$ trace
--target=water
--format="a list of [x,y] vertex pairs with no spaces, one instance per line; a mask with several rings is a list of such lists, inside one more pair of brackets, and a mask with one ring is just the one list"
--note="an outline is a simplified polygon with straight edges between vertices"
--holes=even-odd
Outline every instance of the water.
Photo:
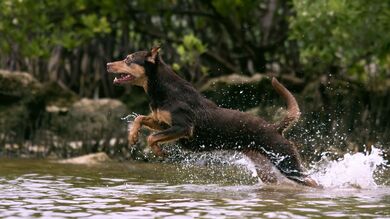
[[[328,161],[324,160],[313,169],[313,177],[320,181],[326,188],[318,189],[277,185],[262,185],[251,173],[251,164],[244,168],[242,159],[238,165],[212,165],[206,166],[185,164],[114,162],[90,166],[84,165],[61,164],[40,160],[0,160],[0,218],[28,218],[35,217],[58,218],[149,218],[153,217],[168,218],[240,218],[244,217],[277,218],[347,217],[360,218],[390,218],[390,187],[386,186],[389,173],[378,171],[379,166],[384,165],[379,154],[375,152],[370,155],[357,154],[349,155],[338,161]],[[343,167],[346,167],[340,172],[336,172]],[[359,169],[363,172],[357,175]],[[357,173],[356,177],[350,176]]]

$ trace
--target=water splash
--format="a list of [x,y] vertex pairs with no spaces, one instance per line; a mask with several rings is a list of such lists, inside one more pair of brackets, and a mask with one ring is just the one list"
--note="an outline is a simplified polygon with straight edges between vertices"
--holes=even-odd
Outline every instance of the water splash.
[[121,118],[121,120],[126,122],[128,125],[128,131],[130,131],[134,121],[136,117],[140,115],[141,114],[138,114],[134,112],[132,112],[132,113],[126,116]]
[[141,114],[138,114],[134,112],[132,112],[132,113],[126,116],[121,118],[121,120],[126,121],[128,123],[132,123],[136,117],[140,115]]
[[373,146],[371,152],[372,153],[361,153],[361,152],[353,154],[348,153],[338,160],[331,160],[327,157],[323,156],[320,162],[314,165],[311,177],[314,179],[326,188],[352,188],[350,187],[359,188],[374,188],[378,186],[375,179],[375,172],[380,169],[380,167],[387,167],[386,160],[382,156],[382,151],[379,149]]
[[[378,148],[372,147],[371,153],[347,153],[341,158],[336,160],[332,160],[332,154],[327,154],[325,153],[320,161],[312,165],[309,172],[311,172],[310,176],[325,188],[359,188],[368,189],[377,188],[378,186],[388,184],[385,182],[380,182],[390,173],[380,172],[390,170],[390,169],[382,155],[382,151]],[[240,152],[226,151],[215,151],[211,152],[189,153],[186,154],[178,153],[178,156],[182,155],[181,159],[176,156],[172,161],[182,160],[182,163],[190,167],[194,165],[198,166],[217,167],[218,171],[210,175],[210,177],[222,171],[219,167],[239,167],[244,175],[257,180],[258,183],[263,184],[257,173],[256,166],[249,158]],[[248,182],[252,180],[245,179],[242,183]],[[229,168],[224,171],[229,172]],[[276,173],[280,173],[276,169],[275,169]],[[284,176],[281,174],[277,174],[278,175]]]
[[[319,162],[311,165],[310,172],[311,172],[310,176],[325,188],[375,188],[378,186],[378,182],[383,181],[380,176],[376,179],[376,174],[381,170],[385,170],[390,172],[390,167],[382,155],[382,151],[372,145],[372,149],[370,153],[346,153],[342,158],[335,160],[330,159],[332,154],[324,154]],[[217,152],[198,153],[190,153],[190,154],[179,152],[171,159],[175,161],[181,160],[188,165],[202,165],[200,166],[228,165],[241,167],[243,171],[250,175],[253,178],[257,178],[261,184],[255,164],[247,157],[243,154],[238,152]],[[135,113],[132,113],[122,118],[122,120],[128,122],[128,128],[130,129],[134,120],[139,114]],[[340,139],[344,139],[345,135],[339,135]],[[390,180],[389,180],[383,184],[390,183]]]
[[233,164],[236,165],[246,168],[246,170],[250,173],[253,178],[258,178],[259,182],[261,182],[258,175],[255,164],[247,157],[246,156],[242,156],[238,159],[236,161],[235,159]]

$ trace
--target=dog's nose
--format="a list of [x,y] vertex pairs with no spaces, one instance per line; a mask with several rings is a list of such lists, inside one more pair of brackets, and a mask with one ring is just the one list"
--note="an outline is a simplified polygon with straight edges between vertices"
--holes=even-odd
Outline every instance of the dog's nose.
[[107,72],[109,70],[111,65],[112,65],[112,63],[108,63],[106,64],[107,68]]

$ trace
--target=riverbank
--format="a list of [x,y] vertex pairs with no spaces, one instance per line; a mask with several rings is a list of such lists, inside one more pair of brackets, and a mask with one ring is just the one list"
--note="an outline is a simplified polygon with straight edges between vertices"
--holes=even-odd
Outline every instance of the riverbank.
[[[1,70],[0,78],[0,157],[42,157],[65,158],[91,153],[104,152],[117,159],[138,159],[147,160],[153,158],[142,140],[136,148],[129,148],[126,141],[128,123],[134,114],[147,112],[147,100],[144,94],[135,92],[121,99],[92,99],[82,98],[58,84],[54,83],[40,83],[28,73],[5,71]],[[330,77],[322,78],[305,84],[297,79],[285,78],[281,77],[282,81],[297,97],[302,113],[301,119],[285,136],[297,143],[301,149],[303,155],[306,160],[318,159],[323,152],[328,152],[340,157],[346,151],[360,151],[369,150],[372,145],[382,148],[388,155],[390,146],[390,92],[380,87],[376,88],[367,88],[360,84],[344,81]],[[270,121],[277,121],[284,112],[284,103],[271,86],[268,75],[256,74],[250,77],[235,74],[231,75],[212,79],[200,88],[203,94],[222,106],[250,112],[263,117]],[[143,138],[148,133],[142,133]]]

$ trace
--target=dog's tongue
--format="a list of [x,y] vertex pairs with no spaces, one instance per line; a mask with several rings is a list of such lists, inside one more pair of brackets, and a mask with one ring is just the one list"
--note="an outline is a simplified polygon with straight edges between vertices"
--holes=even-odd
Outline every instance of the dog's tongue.
[[126,75],[122,77],[116,78],[118,77],[115,77],[113,83],[118,84],[116,83],[121,83],[132,80],[134,78],[133,76],[129,74],[130,75]]

